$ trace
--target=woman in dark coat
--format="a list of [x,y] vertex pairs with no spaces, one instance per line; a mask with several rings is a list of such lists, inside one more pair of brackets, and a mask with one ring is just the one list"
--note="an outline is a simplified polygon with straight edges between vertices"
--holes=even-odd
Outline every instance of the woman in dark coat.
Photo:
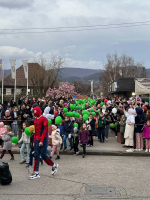
[[136,109],[137,115],[135,118],[135,131],[136,147],[136,151],[142,151],[143,149],[143,139],[142,135],[143,129],[142,131],[145,121],[145,117],[143,111],[141,107],[137,107]]

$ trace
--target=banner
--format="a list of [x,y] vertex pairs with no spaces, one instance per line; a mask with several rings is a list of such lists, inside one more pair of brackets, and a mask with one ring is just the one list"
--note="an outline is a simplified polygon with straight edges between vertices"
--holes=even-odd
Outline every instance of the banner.
[[2,59],[0,59],[0,80],[2,80],[3,73],[2,75],[3,72],[2,71]]
[[11,70],[12,79],[16,79],[16,60],[10,60]]
[[25,78],[28,79],[28,65],[27,60],[22,60],[23,66],[24,68]]

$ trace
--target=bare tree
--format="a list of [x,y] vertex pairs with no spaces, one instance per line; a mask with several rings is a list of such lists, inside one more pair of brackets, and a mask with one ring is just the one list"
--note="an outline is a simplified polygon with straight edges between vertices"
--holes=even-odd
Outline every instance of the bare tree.
[[131,77],[136,78],[140,77],[144,78],[147,76],[145,67],[144,67],[143,63],[137,62],[139,63],[135,63],[134,59],[132,57],[125,55],[127,54],[122,54],[119,58],[116,52],[113,54],[107,54],[107,62],[104,66],[105,71],[101,73],[100,78],[100,85],[103,91],[104,95],[107,95],[108,93],[108,85],[113,82],[120,78],[125,77],[123,78]]
[[36,68],[34,72],[31,76],[31,80],[33,85],[34,93],[41,94],[41,95],[45,95],[49,87],[51,88],[58,87],[61,76],[61,68],[64,67],[65,61],[61,56],[56,56],[52,55],[49,59],[46,59],[41,53],[38,57],[37,61],[34,61],[39,64]]
[[75,88],[75,92],[76,92],[83,95],[90,95],[91,89],[91,85],[86,83],[87,82],[79,81],[73,81],[73,84]]

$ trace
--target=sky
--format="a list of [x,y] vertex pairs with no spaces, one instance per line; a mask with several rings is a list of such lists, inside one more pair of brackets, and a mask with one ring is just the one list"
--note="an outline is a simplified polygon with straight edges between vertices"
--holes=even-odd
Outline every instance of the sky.
[[[65,59],[66,67],[70,67],[98,69],[103,69],[104,64],[106,61],[106,56],[108,53],[112,54],[116,52],[120,55],[124,53],[134,58],[135,62],[143,62],[146,68],[150,68],[150,22],[149,25],[117,28],[101,29],[93,30],[61,32],[48,32],[56,30],[59,31],[73,29],[64,29],[59,27],[71,27],[88,26],[101,25],[116,24],[140,22],[150,21],[150,2],[149,0],[91,0],[29,0],[0,0],[0,58],[4,59],[4,69],[10,69],[9,59],[16,59],[16,67],[20,67],[22,59],[27,59],[31,62],[37,59],[38,54],[43,54],[45,58],[49,59],[53,55],[60,55]],[[48,29],[44,30],[36,29],[32,30],[31,28],[57,28],[58,29]],[[5,29],[23,29],[25,28],[30,28],[27,30],[2,30]],[[44,33],[23,33],[26,32],[36,32],[48,31]],[[84,28],[78,28],[74,30],[80,30]]]

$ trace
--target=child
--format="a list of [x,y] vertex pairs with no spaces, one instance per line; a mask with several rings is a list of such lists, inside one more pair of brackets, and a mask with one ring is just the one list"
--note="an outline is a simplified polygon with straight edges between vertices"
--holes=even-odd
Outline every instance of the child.
[[102,144],[103,143],[104,143],[105,136],[105,132],[106,120],[103,114],[104,113],[101,113],[99,118],[98,121],[98,138]]
[[53,155],[56,149],[57,156],[55,160],[56,160],[60,159],[59,152],[57,147],[61,142],[60,141],[60,137],[61,139],[59,132],[61,131],[58,129],[57,128],[55,125],[52,125],[52,135],[48,137],[52,138],[52,144],[53,146],[50,158],[52,158]]
[[88,140],[89,132],[87,129],[86,123],[83,123],[83,124],[80,130],[79,135],[79,142],[81,142],[83,147],[83,159],[85,157],[86,151],[86,144],[88,144]]
[[147,126],[144,127],[143,134],[143,138],[145,138],[146,142],[146,148],[145,152],[148,152],[148,149],[150,153],[150,120],[147,121]]
[[120,132],[122,135],[122,139],[123,137],[121,144],[125,144],[124,134],[125,130],[125,122],[126,120],[124,115],[123,114],[119,123],[120,125]]
[[[26,135],[24,131],[27,126],[25,122],[23,124],[23,129],[22,136],[18,143],[20,143],[18,144],[22,143],[20,150],[21,157],[21,161],[20,164],[27,163],[25,164],[29,164],[29,160],[30,150],[30,136]],[[26,159],[24,153],[25,148],[27,148],[27,154],[28,162],[26,162]]]
[[[0,122],[0,135],[1,137],[4,136],[5,130],[4,123],[2,122]],[[3,141],[0,137],[0,147],[2,147],[3,143]]]
[[79,153],[79,148],[78,147],[79,141],[78,136],[79,138],[78,129],[76,126],[74,129],[73,138],[74,150],[74,154],[78,155]]
[[11,127],[7,125],[6,127],[5,125],[5,132],[4,136],[0,136],[1,138],[4,142],[3,150],[2,153],[0,157],[0,159],[2,159],[6,151],[7,149],[10,155],[11,155],[11,159],[9,160],[14,160],[14,156],[11,150],[12,146],[11,138],[14,134],[15,133],[11,132]]
[[[61,123],[60,124],[58,127],[60,131],[60,135],[63,141],[63,135],[62,137],[63,131],[63,122]],[[63,148],[63,144],[62,142],[60,149],[61,151]]]

